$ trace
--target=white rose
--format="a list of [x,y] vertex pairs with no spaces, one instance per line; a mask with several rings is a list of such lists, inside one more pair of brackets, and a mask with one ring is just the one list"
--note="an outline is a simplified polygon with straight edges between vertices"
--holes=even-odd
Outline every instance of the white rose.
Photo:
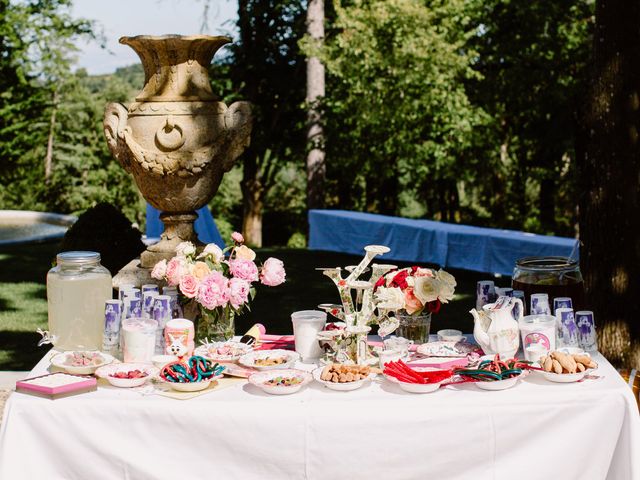
[[206,245],[206,246],[200,255],[198,255],[198,258],[202,258],[210,255],[215,264],[216,263],[220,263],[220,261],[225,257],[222,251],[215,243],[211,243]]
[[438,298],[441,303],[448,303],[448,301],[452,300],[454,296],[454,287],[450,285],[443,283],[439,283],[438,288]]
[[241,245],[235,248],[235,257],[239,259],[247,260],[252,261],[256,258],[256,254],[253,250],[248,247],[244,245]]
[[451,287],[453,287],[457,286],[457,283],[454,276],[447,272],[441,269],[440,270],[436,272],[435,278],[445,284]]
[[375,294],[376,299],[378,303],[377,306],[380,308],[396,311],[405,308],[405,300],[404,295],[401,289],[396,287],[386,288],[388,287],[379,287]]
[[186,241],[187,242],[182,242],[176,246],[176,252],[178,256],[184,257],[193,255],[196,251],[196,249],[193,243]]
[[420,302],[424,305],[437,299],[439,295],[439,287],[438,283],[435,278],[428,276],[415,277],[414,295],[420,300]]

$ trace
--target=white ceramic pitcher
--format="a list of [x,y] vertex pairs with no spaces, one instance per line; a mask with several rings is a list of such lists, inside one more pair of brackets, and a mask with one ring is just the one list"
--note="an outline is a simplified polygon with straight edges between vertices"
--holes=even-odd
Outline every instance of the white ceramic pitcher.
[[495,303],[485,305],[480,312],[475,309],[470,311],[474,318],[474,338],[486,354],[497,354],[506,359],[513,358],[518,350],[519,346],[519,329],[518,322],[523,316],[523,302],[518,298],[502,296]]

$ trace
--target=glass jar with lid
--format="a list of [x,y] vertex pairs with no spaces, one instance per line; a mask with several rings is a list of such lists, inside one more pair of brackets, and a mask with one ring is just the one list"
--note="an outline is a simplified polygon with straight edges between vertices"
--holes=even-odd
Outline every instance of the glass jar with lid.
[[528,307],[530,303],[530,295],[538,293],[547,293],[549,301],[549,305],[553,308],[553,298],[568,297],[572,299],[574,311],[585,309],[584,285],[578,261],[570,258],[557,256],[547,256],[545,257],[527,257],[517,260],[512,280],[512,289],[521,290],[525,293],[525,297]]
[[87,251],[70,251],[57,254],[56,264],[47,275],[48,323],[54,346],[58,350],[100,350],[102,346],[105,301],[112,298],[112,281],[110,273],[100,262],[101,258],[99,253]]

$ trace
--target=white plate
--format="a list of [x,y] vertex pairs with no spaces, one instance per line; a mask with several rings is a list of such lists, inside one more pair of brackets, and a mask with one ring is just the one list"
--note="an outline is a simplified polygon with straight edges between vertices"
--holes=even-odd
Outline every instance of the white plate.
[[[291,368],[296,361],[300,359],[300,355],[296,352],[285,350],[264,350],[262,351],[254,351],[246,354],[240,357],[239,362],[242,365],[261,371],[279,369],[286,369]],[[274,358],[278,358],[280,357],[285,357],[286,359],[284,363],[276,365],[266,366],[255,365],[256,359]]]
[[519,374],[521,375],[503,380],[491,381],[480,381],[474,382],[474,385],[483,390],[494,391],[506,390],[506,389],[514,387],[518,381],[524,374]]
[[84,366],[71,366],[64,363],[68,357],[74,353],[70,351],[57,354],[51,358],[51,364],[58,368],[62,369],[70,374],[87,375],[93,374],[98,368],[111,363],[114,359],[114,357],[108,354],[96,351],[77,351],[77,353],[99,353],[103,360],[99,364]]
[[[147,382],[148,380],[157,375],[159,371],[158,368],[148,364],[138,363],[115,363],[98,368],[95,373],[97,377],[106,379],[111,385],[121,388],[130,388],[140,386]],[[117,372],[126,372],[132,370],[139,370],[147,372],[147,376],[133,379],[111,377],[111,375]]]
[[372,378],[374,378],[376,374],[371,373],[365,378],[360,380],[349,382],[341,383],[335,382],[325,381],[320,378],[325,367],[319,367],[312,372],[314,379],[328,388],[333,390],[340,391],[350,391],[355,390],[361,387],[366,383],[370,382]]
[[[230,362],[237,361],[241,356],[250,352],[254,349],[252,346],[236,341],[222,341],[220,342],[213,342],[199,346],[195,349],[194,354],[218,362]],[[216,349],[222,348],[228,346],[238,351],[234,354],[220,354],[214,353]]]
[[186,392],[194,392],[203,390],[207,388],[213,380],[216,380],[224,376],[222,374],[197,382],[187,382],[183,383],[175,382],[169,382],[159,378],[158,381],[162,384],[168,385],[173,389],[177,391]]
[[[415,383],[411,383],[403,382],[392,376],[384,374],[385,378],[392,383],[394,383],[400,387],[404,391],[411,393],[416,393],[420,394],[425,393],[431,393],[437,391],[440,387],[440,385],[445,381],[434,383],[421,384]],[[427,367],[415,367],[412,369],[418,372],[433,371],[442,371],[443,369]]]
[[591,355],[587,352],[580,348],[572,347],[561,347],[556,350],[566,354],[573,355],[585,355],[590,357]]
[[[251,374],[248,379],[251,384],[261,389],[268,394],[279,395],[283,395],[296,393],[304,386],[313,380],[313,376],[308,372],[296,369],[281,369],[279,370],[263,371]],[[302,377],[302,382],[296,385],[290,386],[273,386],[264,384],[268,381],[279,376],[291,377],[295,376]]]
[[583,372],[579,372],[572,374],[569,373],[565,374],[558,374],[553,372],[539,371],[546,380],[557,383],[571,383],[576,382],[581,380],[594,369],[588,369]]
[[457,342],[445,341],[439,341],[424,343],[417,347],[417,352],[422,355],[430,357],[464,357],[477,350],[476,346],[462,340]]

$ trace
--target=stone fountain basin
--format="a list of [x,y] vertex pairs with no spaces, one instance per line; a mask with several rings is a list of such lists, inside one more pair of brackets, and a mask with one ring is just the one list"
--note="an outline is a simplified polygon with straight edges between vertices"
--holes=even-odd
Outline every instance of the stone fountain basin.
[[59,239],[63,237],[68,229],[78,218],[74,216],[43,212],[16,210],[0,210],[0,246],[21,244],[25,243],[44,242]]

